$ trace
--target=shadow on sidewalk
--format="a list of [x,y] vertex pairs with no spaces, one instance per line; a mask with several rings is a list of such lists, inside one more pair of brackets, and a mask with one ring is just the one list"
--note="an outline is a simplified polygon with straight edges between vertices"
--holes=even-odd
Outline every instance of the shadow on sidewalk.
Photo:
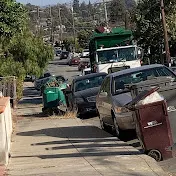
[[[53,137],[64,138],[64,140],[52,141],[48,142],[36,143],[30,145],[36,147],[37,146],[42,145],[40,146],[51,145],[55,145],[57,144],[59,146],[50,147],[46,147],[45,150],[58,150],[62,154],[48,155],[43,155],[21,156],[15,157],[13,158],[24,157],[38,157],[42,159],[62,158],[79,157],[88,157],[107,156],[128,155],[133,155],[140,154],[140,152],[134,149],[134,150],[128,145],[127,144],[120,141],[116,138],[94,126],[74,126],[72,127],[50,128],[33,131],[29,131],[25,132],[17,133],[17,135],[24,136],[44,136],[44,135]],[[70,149],[75,149],[80,152],[72,152],[74,153],[61,152],[63,150],[68,150]]]
[[25,99],[20,100],[18,104],[22,105],[23,104],[34,104],[39,105],[37,104],[42,104],[42,98],[41,97],[37,97],[37,99],[35,95],[32,99],[32,97],[23,98]]

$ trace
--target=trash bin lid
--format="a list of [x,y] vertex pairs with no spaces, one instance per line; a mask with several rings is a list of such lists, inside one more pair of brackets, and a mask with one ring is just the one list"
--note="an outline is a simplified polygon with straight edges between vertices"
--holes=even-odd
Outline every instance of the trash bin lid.
[[142,91],[139,95],[132,100],[132,101],[125,105],[126,108],[130,109],[136,104],[140,101],[144,99],[151,94],[160,89],[158,88],[160,87],[153,87],[155,88],[150,88],[152,89]]
[[55,93],[56,92],[50,91],[48,91],[47,94],[51,93]]

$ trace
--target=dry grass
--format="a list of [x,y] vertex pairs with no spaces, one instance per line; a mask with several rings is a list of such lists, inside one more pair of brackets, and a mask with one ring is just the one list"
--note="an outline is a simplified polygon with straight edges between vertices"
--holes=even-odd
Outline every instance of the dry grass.
[[50,117],[61,119],[73,119],[77,117],[76,114],[77,113],[72,112],[68,112],[64,115],[60,116],[55,115]]
[[13,129],[12,134],[13,132],[14,134],[16,125],[17,121],[17,117],[13,109],[11,109],[12,121],[12,131]]

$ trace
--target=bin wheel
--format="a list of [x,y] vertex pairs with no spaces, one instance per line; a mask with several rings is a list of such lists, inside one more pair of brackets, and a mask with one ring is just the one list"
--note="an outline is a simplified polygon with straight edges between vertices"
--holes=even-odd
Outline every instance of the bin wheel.
[[42,112],[46,115],[48,116],[52,116],[53,114],[53,109],[47,108],[42,108]]
[[162,160],[162,153],[161,155],[160,151],[156,150],[151,150],[148,152],[148,156],[149,156],[153,158],[158,162]]

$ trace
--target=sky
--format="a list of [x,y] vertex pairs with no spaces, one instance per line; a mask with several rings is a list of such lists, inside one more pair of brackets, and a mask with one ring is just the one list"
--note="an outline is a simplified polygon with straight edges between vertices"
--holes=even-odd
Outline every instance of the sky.
[[63,3],[68,2],[66,3],[71,2],[73,1],[71,0],[17,0],[17,2],[24,3],[24,4],[29,3],[33,4],[34,5],[38,5],[40,6],[51,5],[49,4],[53,5],[59,3]]

